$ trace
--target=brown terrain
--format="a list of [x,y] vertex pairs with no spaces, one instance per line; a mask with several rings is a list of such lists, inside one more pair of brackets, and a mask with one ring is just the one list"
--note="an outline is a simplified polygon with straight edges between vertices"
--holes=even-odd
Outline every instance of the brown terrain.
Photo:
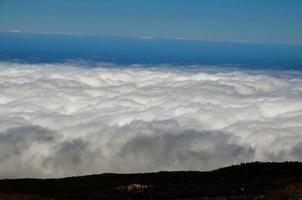
[[0,200],[48,200],[52,199],[63,200],[71,199],[76,200],[117,199],[162,199],[195,200],[267,200],[302,200],[302,163],[296,162],[274,163],[261,163],[257,162],[233,166],[208,172],[165,172],[138,174],[107,174],[95,175],[57,179],[28,179],[6,180],[0,180]]

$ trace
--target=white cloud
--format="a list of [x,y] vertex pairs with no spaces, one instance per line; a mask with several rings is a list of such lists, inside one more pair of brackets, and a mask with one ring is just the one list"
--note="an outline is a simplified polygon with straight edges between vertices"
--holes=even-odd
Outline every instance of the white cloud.
[[214,70],[203,66],[200,71],[178,70],[170,66],[163,66],[152,68],[141,66],[122,67],[104,64],[96,68],[79,67],[75,64],[56,64],[56,65],[0,63],[0,177],[56,177],[108,172],[139,172],[165,170],[207,170],[237,163],[255,160],[269,161],[302,160],[302,98],[302,74],[285,72],[230,70],[216,69]]
[[143,35],[145,36],[140,36],[137,38],[145,40],[150,40],[154,39],[154,37],[147,35]]

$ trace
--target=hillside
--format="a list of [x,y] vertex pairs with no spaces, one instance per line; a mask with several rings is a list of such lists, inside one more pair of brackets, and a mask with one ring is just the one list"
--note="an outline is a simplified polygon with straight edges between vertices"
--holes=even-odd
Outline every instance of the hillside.
[[135,174],[108,174],[94,175],[56,179],[28,179],[6,180],[0,180],[0,199],[37,199],[35,200],[50,199],[65,200],[70,199],[77,200],[116,199],[302,199],[302,163],[296,162],[272,163],[262,163],[256,162],[228,167],[208,172],[197,172],[193,171],[181,172],[166,172]]

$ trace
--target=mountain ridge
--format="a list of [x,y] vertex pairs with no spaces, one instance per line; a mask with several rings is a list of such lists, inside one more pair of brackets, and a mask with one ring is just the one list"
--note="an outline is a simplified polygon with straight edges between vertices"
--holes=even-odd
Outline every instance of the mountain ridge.
[[299,199],[297,191],[301,191],[302,198],[302,162],[286,162],[274,163],[252,162],[226,167],[211,171],[204,172],[196,171],[159,172],[130,174],[117,174],[111,173],[87,175],[88,176],[70,177],[55,179],[8,179],[0,180],[0,188],[9,188],[11,195],[15,194],[34,195],[36,199],[39,196],[61,200],[70,199],[171,199],[206,199],[204,198],[213,199],[221,198],[228,199]]

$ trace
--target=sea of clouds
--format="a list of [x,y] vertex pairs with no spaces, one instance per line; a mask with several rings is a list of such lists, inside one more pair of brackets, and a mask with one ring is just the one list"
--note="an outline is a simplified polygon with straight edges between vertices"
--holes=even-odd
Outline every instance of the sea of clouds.
[[0,178],[33,177],[58,177],[109,172],[145,172],[165,170],[209,170],[237,163],[252,161],[267,161],[302,160],[302,76],[300,72],[270,71],[253,71],[234,69],[224,69],[208,70],[212,67],[202,67],[198,70],[185,70],[162,66],[155,68],[147,68],[143,66],[120,67],[116,65],[101,64],[94,68],[81,67],[77,64],[36,64],[0,63]]

